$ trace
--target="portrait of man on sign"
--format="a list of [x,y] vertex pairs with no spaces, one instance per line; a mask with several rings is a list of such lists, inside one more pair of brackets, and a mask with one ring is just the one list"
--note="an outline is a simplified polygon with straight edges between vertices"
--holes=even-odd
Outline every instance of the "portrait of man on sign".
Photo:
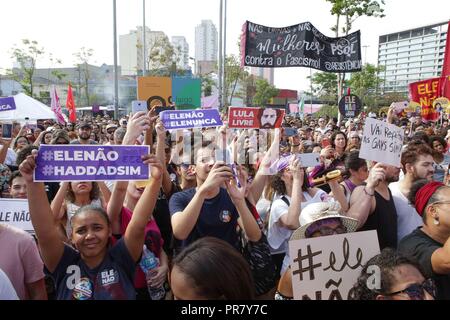
[[278,117],[278,110],[270,108],[265,108],[260,110],[260,124],[261,124],[260,128],[269,129],[275,128],[275,125],[277,121]]

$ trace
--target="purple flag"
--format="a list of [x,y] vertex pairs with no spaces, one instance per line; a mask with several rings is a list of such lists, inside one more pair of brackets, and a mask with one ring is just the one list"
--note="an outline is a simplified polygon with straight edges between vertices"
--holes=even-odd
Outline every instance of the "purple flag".
[[36,168],[34,174],[34,181],[98,181],[113,180],[117,181],[146,180],[149,178],[149,166],[143,163],[141,157],[149,154],[149,146],[119,146],[113,145],[109,146],[87,145],[41,145],[36,161]]
[[187,110],[165,111],[161,112],[160,115],[161,121],[163,122],[165,129],[169,130],[186,129],[192,128],[213,127],[217,127],[223,124],[218,109],[205,109],[203,110]]
[[63,125],[65,124],[65,120],[63,116],[61,106],[59,100],[59,98],[56,91],[56,88],[53,84],[51,92],[51,109],[55,114],[59,123]]
[[6,111],[15,110],[16,108],[14,97],[7,97],[3,98],[0,98],[0,112],[2,111]]

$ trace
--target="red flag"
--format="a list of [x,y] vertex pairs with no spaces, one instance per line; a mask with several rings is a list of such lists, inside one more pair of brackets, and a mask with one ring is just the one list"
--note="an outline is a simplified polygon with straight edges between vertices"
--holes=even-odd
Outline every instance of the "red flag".
[[66,105],[69,111],[69,121],[73,123],[77,122],[76,121],[76,109],[75,102],[73,96],[71,84],[69,82],[68,88],[68,92],[67,96]]
[[442,96],[446,97],[450,99],[450,22],[449,20],[446,42],[446,48],[444,56],[444,62],[442,72],[442,82],[443,80],[442,87]]
[[434,121],[438,121],[439,115],[433,107],[433,102],[436,98],[440,97],[441,79],[443,78],[433,78],[411,83],[409,85],[409,89],[410,97],[411,101],[418,103],[421,107],[421,112],[423,122]]

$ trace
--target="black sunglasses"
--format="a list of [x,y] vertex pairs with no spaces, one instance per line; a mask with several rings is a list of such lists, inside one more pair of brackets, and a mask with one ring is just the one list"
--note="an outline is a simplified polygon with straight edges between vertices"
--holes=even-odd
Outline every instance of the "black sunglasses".
[[388,294],[387,296],[392,296],[397,294],[406,293],[411,300],[424,300],[425,298],[425,291],[431,295],[434,299],[436,296],[436,286],[433,280],[431,279],[427,279],[421,284],[412,284],[403,290],[402,290]]

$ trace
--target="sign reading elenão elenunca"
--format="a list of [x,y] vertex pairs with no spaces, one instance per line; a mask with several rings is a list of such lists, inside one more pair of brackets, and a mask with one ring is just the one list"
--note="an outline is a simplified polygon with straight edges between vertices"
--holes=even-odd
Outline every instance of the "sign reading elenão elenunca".
[[247,21],[243,26],[243,32],[241,38],[241,66],[247,66],[272,68],[279,67],[308,67],[327,72],[336,72],[340,73],[361,71],[362,66],[361,55],[361,51],[360,30],[343,37],[333,38],[327,37],[317,30],[310,22],[306,22],[287,27],[279,28],[268,27]]

